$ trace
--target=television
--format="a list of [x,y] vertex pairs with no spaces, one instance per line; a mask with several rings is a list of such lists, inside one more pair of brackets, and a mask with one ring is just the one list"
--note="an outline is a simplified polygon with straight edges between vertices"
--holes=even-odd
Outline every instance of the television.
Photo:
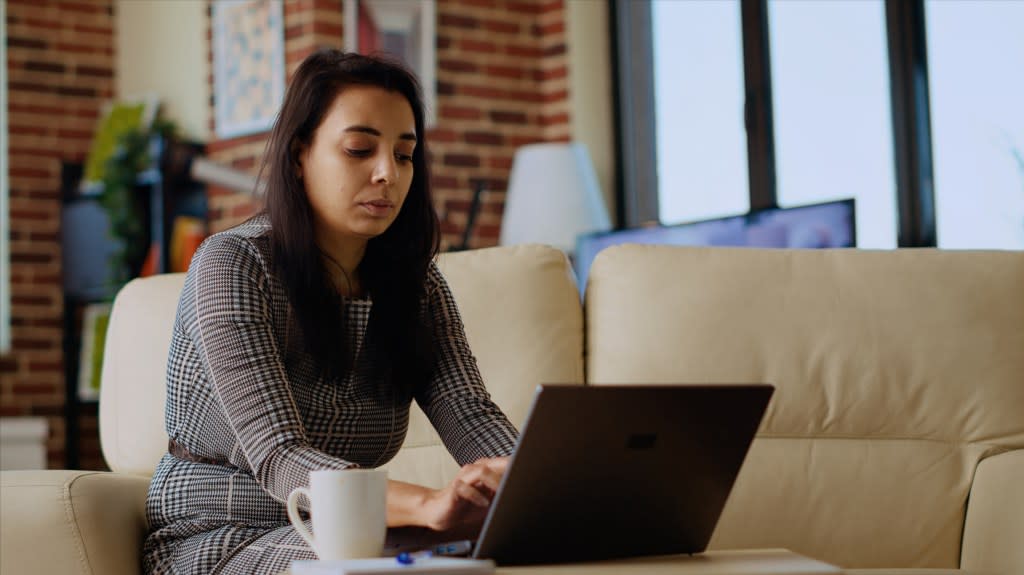
[[746,214],[711,219],[665,226],[654,226],[579,235],[577,239],[574,260],[574,266],[582,295],[591,264],[596,254],[607,247],[626,243],[695,246],[722,246],[768,248],[842,248],[855,247],[855,199],[846,199],[803,206],[754,210]]

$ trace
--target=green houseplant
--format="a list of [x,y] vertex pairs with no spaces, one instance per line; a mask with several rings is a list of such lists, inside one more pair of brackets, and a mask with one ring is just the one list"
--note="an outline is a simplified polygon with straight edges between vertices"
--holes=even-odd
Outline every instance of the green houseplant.
[[98,201],[107,213],[110,221],[110,232],[121,247],[112,259],[112,278],[115,284],[121,284],[138,275],[145,259],[149,247],[148,228],[146,213],[146,199],[140,191],[140,184],[148,170],[158,170],[161,159],[152,155],[160,155],[166,143],[174,137],[177,128],[173,122],[156,119],[148,130],[135,130],[124,132],[118,137],[115,150],[105,162]]

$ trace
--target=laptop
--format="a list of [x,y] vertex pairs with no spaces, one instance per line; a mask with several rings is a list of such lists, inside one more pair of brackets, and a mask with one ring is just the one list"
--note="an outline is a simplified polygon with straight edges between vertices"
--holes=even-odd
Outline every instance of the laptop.
[[494,560],[499,566],[588,561],[651,555],[704,552],[772,395],[773,387],[767,384],[734,385],[539,385],[518,443],[478,537],[472,542],[435,543],[434,549],[464,550],[473,558]]

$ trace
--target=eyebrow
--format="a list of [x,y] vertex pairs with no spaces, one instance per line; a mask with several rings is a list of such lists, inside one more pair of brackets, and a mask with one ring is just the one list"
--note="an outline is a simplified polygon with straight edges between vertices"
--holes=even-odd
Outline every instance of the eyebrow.
[[[354,125],[346,128],[343,132],[356,132],[370,134],[379,137],[383,134],[378,130],[372,127],[363,125]],[[398,139],[407,140],[414,142],[418,141],[414,133],[408,132],[400,135]]]

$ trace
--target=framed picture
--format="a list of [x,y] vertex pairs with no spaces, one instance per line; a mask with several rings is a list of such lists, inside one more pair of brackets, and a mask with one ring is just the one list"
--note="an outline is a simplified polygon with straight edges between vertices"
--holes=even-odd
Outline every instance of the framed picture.
[[365,54],[383,52],[399,57],[419,78],[424,93],[425,119],[426,127],[433,127],[436,117],[435,105],[436,99],[436,7],[435,0],[346,0],[344,7],[345,50]]
[[230,138],[269,130],[283,100],[285,79],[283,10],[281,0],[220,0],[212,3],[213,33],[215,124],[217,138]]
[[79,399],[85,401],[98,400],[99,396],[106,333],[110,317],[111,303],[95,303],[86,305],[83,311],[82,332],[78,378],[78,393]]

